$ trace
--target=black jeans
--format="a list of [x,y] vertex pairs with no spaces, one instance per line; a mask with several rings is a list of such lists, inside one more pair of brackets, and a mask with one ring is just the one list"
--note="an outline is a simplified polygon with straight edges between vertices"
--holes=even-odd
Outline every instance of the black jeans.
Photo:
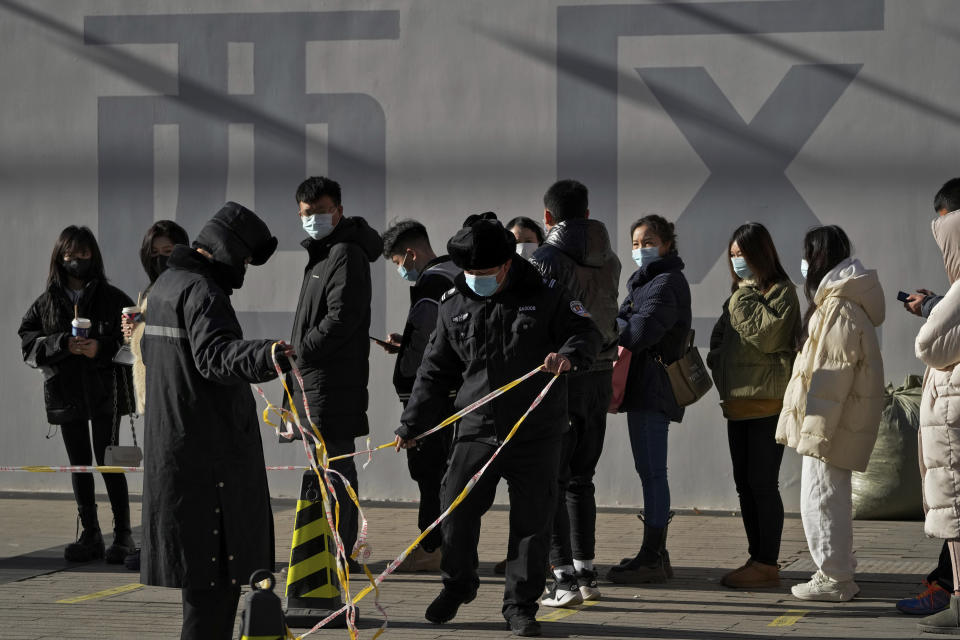
[[[418,446],[407,450],[407,463],[410,476],[418,485],[420,496],[418,515],[418,527],[421,532],[427,529],[441,514],[441,488],[444,475],[446,471],[454,425],[450,425],[444,429],[419,441]],[[426,552],[434,551],[442,545],[442,528],[438,526],[421,542],[421,546]]]
[[[97,465],[103,465],[106,446],[111,445],[115,428],[114,417],[110,415],[95,416],[90,422],[91,430],[86,420],[69,422],[60,426],[70,465],[81,466],[93,465],[95,459]],[[119,473],[102,474],[113,512],[116,515],[129,513],[128,488],[125,474]],[[73,473],[71,478],[76,501],[79,507],[95,507],[95,491],[93,473]],[[91,431],[93,448],[91,452]]]
[[952,567],[950,555],[947,543],[948,542],[944,541],[938,563],[937,567],[927,576],[927,580],[930,584],[937,583],[943,588],[952,593],[954,589]]
[[226,586],[230,584],[229,566],[223,559],[228,557],[225,536],[220,536],[221,542],[218,565],[220,586],[213,588],[185,588],[181,590],[183,613],[181,640],[231,640],[241,591],[240,586]]
[[[356,506],[350,498],[339,478],[335,475],[331,478],[339,505],[340,521],[338,531],[348,556],[351,554],[358,535],[358,514]],[[358,476],[354,457],[332,462],[330,468],[344,476],[359,497]],[[355,452],[355,443],[353,439],[339,440],[333,440],[325,439],[329,458]]]
[[[561,439],[556,439],[509,443],[476,484],[471,492],[442,524],[444,549],[442,571],[444,589],[465,599],[475,593],[479,585],[477,547],[482,516],[492,505],[500,478],[507,479],[510,500],[508,549],[502,611],[506,619],[517,613],[535,614],[545,585],[552,515],[555,510]],[[442,498],[443,509],[448,508],[473,476],[487,461],[496,448],[492,443],[473,441],[460,441],[453,445],[448,469],[443,481]]]
[[752,560],[769,565],[776,565],[779,555],[784,519],[784,510],[779,488],[779,473],[784,447],[774,440],[779,415],[763,418],[728,422],[728,437],[735,484],[739,497],[742,517],[748,541],[748,552]]
[[550,559],[553,566],[571,565],[573,560],[593,560],[595,556],[596,505],[593,478],[602,452],[606,428],[606,416],[612,394],[611,373],[607,370],[568,378],[568,409],[570,429],[563,439],[558,481],[558,499],[552,529]]

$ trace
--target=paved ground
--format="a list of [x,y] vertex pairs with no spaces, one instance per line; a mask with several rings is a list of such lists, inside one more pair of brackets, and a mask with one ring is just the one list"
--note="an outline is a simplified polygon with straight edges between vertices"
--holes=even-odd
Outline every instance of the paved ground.
[[[601,583],[603,601],[577,611],[541,609],[545,636],[567,638],[735,639],[748,637],[887,638],[918,637],[914,620],[897,613],[893,606],[896,599],[916,593],[921,576],[934,565],[940,542],[923,538],[920,522],[856,522],[856,545],[862,572],[857,579],[863,591],[853,602],[842,604],[801,603],[789,596],[789,586],[809,577],[810,567],[799,519],[787,519],[782,552],[786,580],[782,590],[735,592],[718,585],[722,573],[744,561],[745,543],[739,518],[726,515],[686,514],[677,517],[671,530],[669,545],[677,576],[670,584],[647,587],[625,587]],[[62,559],[62,548],[75,532],[73,500],[9,496],[0,499],[0,638],[21,639],[140,638],[177,638],[180,624],[179,591],[139,586],[137,573],[99,563],[67,567]],[[506,511],[492,511],[485,520],[480,550],[482,584],[478,598],[449,625],[433,626],[422,618],[424,608],[439,590],[437,575],[395,576],[384,582],[381,599],[391,617],[386,639],[439,638],[510,638],[499,613],[503,579],[493,575],[492,566],[505,553]],[[368,506],[374,567],[381,568],[415,536],[416,511],[408,506]],[[604,512],[599,517],[598,564],[611,564],[638,548],[638,521],[628,512]],[[292,504],[275,504],[278,560],[288,558],[293,519]],[[369,604],[362,606],[362,637],[370,638],[380,623]],[[321,630],[311,638],[348,638],[344,630]],[[134,519],[139,520],[139,504],[134,504]]]

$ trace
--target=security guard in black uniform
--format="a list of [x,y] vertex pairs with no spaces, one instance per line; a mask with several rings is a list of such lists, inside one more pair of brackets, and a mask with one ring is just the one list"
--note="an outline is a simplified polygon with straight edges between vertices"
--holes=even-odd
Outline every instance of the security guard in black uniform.
[[[599,351],[603,339],[584,307],[552,282],[546,282],[526,260],[515,259],[515,238],[495,220],[480,220],[460,230],[446,245],[453,262],[464,270],[441,301],[436,330],[427,349],[409,401],[396,431],[398,449],[415,445],[413,438],[443,420],[448,391],[460,386],[455,404],[458,410],[542,364],[551,374],[588,368]],[[454,618],[460,605],[474,600],[479,583],[477,548],[481,516],[492,506],[499,478],[507,478],[511,508],[503,613],[515,635],[530,636],[541,634],[535,616],[545,583],[551,521],[555,505],[561,438],[568,427],[565,380],[560,378],[538,408],[533,411],[461,505],[443,523],[443,590],[427,609],[425,618],[440,625]],[[531,379],[461,419],[443,483],[442,499],[445,510],[488,459],[548,380],[546,374]]]

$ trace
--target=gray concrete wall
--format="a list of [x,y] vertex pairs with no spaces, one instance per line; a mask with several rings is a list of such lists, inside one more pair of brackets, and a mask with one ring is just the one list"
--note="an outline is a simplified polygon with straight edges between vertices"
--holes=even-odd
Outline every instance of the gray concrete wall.
[[[799,281],[800,239],[817,222],[843,225],[865,264],[879,269],[889,307],[881,335],[888,381],[923,372],[911,346],[919,323],[895,302],[896,290],[926,287],[943,292],[948,284],[929,230],[933,194],[945,180],[960,173],[960,88],[955,81],[960,32],[955,0],[800,0],[693,3],[560,3],[542,0],[333,0],[326,2],[245,0],[16,2],[0,0],[0,207],[6,224],[0,239],[4,270],[0,334],[1,465],[67,463],[60,437],[46,440],[40,374],[22,365],[16,332],[21,316],[42,288],[51,245],[60,229],[70,223],[91,225],[102,242],[110,278],[133,296],[146,282],[135,256],[142,233],[154,219],[174,218],[193,234],[226,198],[244,202],[266,218],[281,240],[280,252],[264,268],[254,268],[234,301],[249,336],[287,337],[304,259],[292,191],[305,174],[327,173],[343,182],[345,210],[381,228],[393,217],[418,217],[441,247],[467,214],[492,209],[506,219],[516,215],[542,216],[541,193],[557,177],[578,177],[591,188],[591,211],[608,225],[629,276],[629,224],[641,214],[655,211],[677,221],[702,344],[729,290],[724,242],[734,227],[750,219],[768,224],[791,274]],[[735,508],[736,502],[718,398],[711,393],[670,429],[670,482],[676,507]],[[611,417],[596,493],[604,505],[639,505],[642,500],[622,416]],[[390,382],[393,361],[376,348],[371,357],[371,437],[375,443],[389,440],[400,413]],[[408,296],[391,263],[375,264],[374,335],[402,328]],[[362,494],[371,499],[414,499],[402,456],[383,452],[361,476]],[[67,475],[2,473],[0,489],[69,491]],[[798,507],[799,459],[788,451],[781,476],[788,510]],[[299,464],[302,448],[278,444],[264,431],[268,463]],[[296,494],[297,474],[274,473],[270,485],[275,496]]]

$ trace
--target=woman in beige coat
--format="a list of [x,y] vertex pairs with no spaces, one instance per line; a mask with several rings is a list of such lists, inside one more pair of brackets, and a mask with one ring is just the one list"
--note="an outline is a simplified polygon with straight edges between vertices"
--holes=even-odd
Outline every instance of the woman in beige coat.
[[876,328],[883,322],[885,313],[884,295],[875,271],[865,269],[859,261],[850,257],[852,247],[842,228],[833,225],[811,229],[804,239],[802,270],[806,278],[805,292],[810,305],[807,312],[801,352],[795,361],[777,428],[776,440],[796,450],[803,458],[801,478],[801,516],[810,552],[818,569],[809,582],[792,587],[793,596],[803,600],[848,601],[860,591],[853,579],[857,564],[853,552],[851,471],[864,471],[876,440],[884,394],[883,365]]
[[[927,366],[920,409],[920,457],[924,503],[926,510],[925,535],[948,540],[955,585],[960,584],[960,482],[960,369],[957,365],[960,361],[960,211],[954,211],[934,220],[932,226],[935,239],[942,252],[951,288],[931,313],[916,337],[915,349],[917,357]],[[919,626],[920,630],[960,636],[960,596],[956,590],[951,597],[949,608],[924,619]]]

